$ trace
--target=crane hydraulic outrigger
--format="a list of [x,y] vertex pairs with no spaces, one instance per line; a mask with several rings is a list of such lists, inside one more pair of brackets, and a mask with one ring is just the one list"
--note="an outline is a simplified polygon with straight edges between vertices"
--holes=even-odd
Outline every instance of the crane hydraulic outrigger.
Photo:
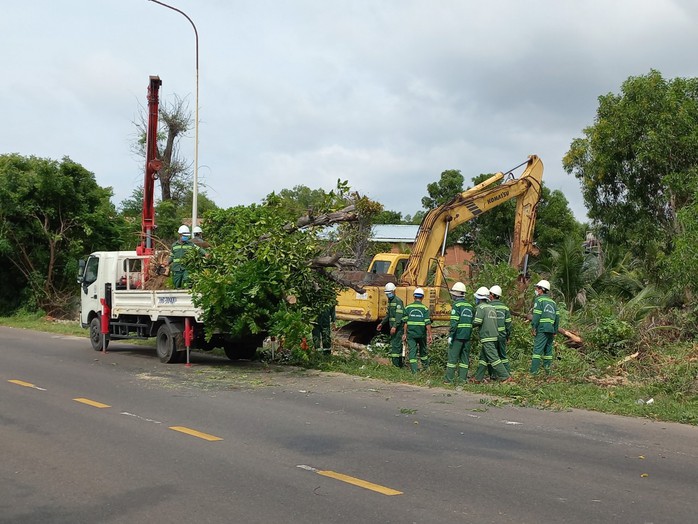
[[[421,223],[410,255],[393,253],[377,253],[360,282],[353,282],[363,288],[364,293],[351,289],[340,292],[336,309],[337,318],[351,322],[343,329],[352,342],[366,343],[373,336],[375,323],[384,317],[388,305],[382,287],[389,281],[397,284],[396,294],[406,303],[412,302],[412,294],[415,288],[422,287],[425,292],[423,303],[429,307],[432,320],[450,320],[450,298],[444,276],[444,260],[447,236],[450,230],[512,199],[517,200],[510,264],[525,275],[529,256],[536,252],[533,237],[537,205],[540,199],[544,163],[535,155],[531,155],[527,161],[505,173],[499,172],[481,183],[457,195],[450,201],[428,212]],[[512,172],[522,166],[526,166],[520,177],[494,185],[508,176],[514,177]]]

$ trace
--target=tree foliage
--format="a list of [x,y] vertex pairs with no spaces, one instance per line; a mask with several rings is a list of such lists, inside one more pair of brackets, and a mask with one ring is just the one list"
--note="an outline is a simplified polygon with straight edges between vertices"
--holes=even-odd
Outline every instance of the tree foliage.
[[427,187],[428,196],[423,197],[421,201],[423,206],[427,211],[435,208],[449,201],[457,194],[461,193],[463,190],[464,177],[459,170],[446,170],[441,173],[439,180],[428,184]]
[[379,224],[403,224],[405,221],[402,216],[402,213],[400,212],[389,210],[384,210],[377,214],[374,219],[374,223]]
[[[158,200],[155,204],[156,225],[155,236],[156,240],[167,246],[176,240],[178,227],[183,223],[190,224],[192,212],[192,192],[191,188],[181,194],[181,198],[166,200]],[[119,205],[119,213],[125,220],[127,224],[127,230],[121,245],[121,249],[133,249],[138,244],[140,237],[143,200],[143,186],[138,186],[132,193],[130,197],[122,201]],[[205,191],[200,191],[197,198],[198,216],[202,216],[207,212],[219,208],[207,195]]]
[[589,214],[605,240],[617,244],[626,243],[652,269],[665,251],[669,251],[677,229],[677,214],[693,197],[687,190],[688,181],[698,176],[698,79],[678,78],[666,81],[659,72],[652,70],[647,75],[628,78],[622,85],[620,94],[611,93],[601,96],[594,123],[584,130],[584,136],[573,141],[563,161],[565,169],[579,179]]
[[54,315],[65,315],[72,306],[78,259],[93,250],[118,248],[124,226],[110,201],[111,189],[98,187],[93,174],[66,156],[59,162],[54,160],[10,154],[0,156],[0,257],[6,270],[12,272],[16,287],[1,286],[0,301],[10,308],[20,305],[12,298],[19,297],[27,308],[39,307]]
[[680,209],[677,214],[677,225],[678,231],[674,244],[674,250],[662,261],[662,272],[663,280],[680,301],[686,304],[695,304],[695,298],[698,293],[698,249],[698,193],[692,203]]
[[[311,215],[323,212],[337,204],[337,191],[326,191],[322,188],[312,189],[304,185],[297,185],[290,189],[283,189],[278,193],[272,193],[266,196],[266,202],[272,203],[280,208],[285,210],[292,216],[301,216],[307,214]],[[342,182],[338,181],[340,188],[338,191],[342,191],[341,186]]]
[[[334,306],[340,286],[316,261],[323,255],[330,255],[336,258],[344,254],[339,244],[321,238],[316,228],[300,225],[297,206],[290,206],[288,201],[276,194],[270,194],[263,204],[214,210],[206,214],[205,219],[209,233],[207,239],[212,246],[207,257],[199,260],[192,272],[193,288],[197,303],[203,309],[207,329],[230,333],[233,337],[261,333],[283,336],[286,347],[299,348],[303,338],[309,338],[311,325],[321,310]],[[325,201],[323,208],[316,207],[313,214],[316,218],[326,212],[343,208],[350,204],[358,215],[357,223],[368,222],[380,205],[349,191],[345,183],[340,182],[337,189]],[[343,236],[350,235],[349,227]]]

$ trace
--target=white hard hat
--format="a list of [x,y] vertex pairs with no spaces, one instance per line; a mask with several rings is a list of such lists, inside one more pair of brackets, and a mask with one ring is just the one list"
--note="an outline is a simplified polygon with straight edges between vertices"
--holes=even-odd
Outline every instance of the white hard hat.
[[496,285],[494,285],[489,290],[492,295],[501,296],[502,294],[502,290],[500,286]]
[[385,285],[385,291],[386,293],[393,292],[395,291],[396,287],[394,283],[390,282]]
[[546,280],[540,280],[536,285],[536,287],[539,287],[548,291],[550,290],[550,283]]
[[489,291],[485,286],[478,288],[474,295],[476,299],[480,300],[484,300],[488,299],[489,295]]
[[417,297],[423,297],[424,295],[424,290],[421,288],[416,288],[413,293],[414,296]]
[[192,231],[194,235],[198,233],[201,234],[202,232],[202,231],[201,227],[197,226],[195,226]]
[[178,234],[189,234],[190,232],[189,227],[185,225],[181,225],[178,230]]
[[453,286],[451,290],[452,291],[458,293],[465,294],[466,290],[466,287],[464,283],[460,282],[456,282]]

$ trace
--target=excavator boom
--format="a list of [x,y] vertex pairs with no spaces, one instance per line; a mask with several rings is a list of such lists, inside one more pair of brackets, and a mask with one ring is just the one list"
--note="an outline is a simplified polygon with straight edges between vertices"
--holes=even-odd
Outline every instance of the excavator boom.
[[[516,168],[526,165],[521,177],[497,184],[513,171],[497,173],[482,183],[457,195],[450,201],[430,211],[421,223],[410,255],[387,253],[375,255],[371,273],[366,274],[361,284],[365,292],[360,293],[352,289],[341,291],[336,309],[337,319],[350,321],[341,329],[349,342],[368,343],[375,334],[375,323],[385,316],[387,309],[387,300],[382,286],[387,282],[399,282],[395,293],[406,303],[410,302],[415,288],[422,287],[426,294],[423,302],[430,310],[432,321],[449,321],[451,312],[450,299],[446,289],[442,288],[445,246],[449,230],[512,199],[517,200],[514,236],[511,254],[511,265],[525,272],[528,254],[534,251],[532,240],[537,204],[540,198],[543,169],[542,161],[535,155]],[[382,267],[390,266],[385,272],[375,272],[379,261]],[[429,272],[436,267],[436,273]]]
[[444,255],[446,237],[451,229],[482,214],[512,199],[517,198],[516,218],[511,256],[511,265],[524,271],[528,255],[533,249],[532,239],[536,213],[536,207],[540,198],[543,169],[542,161],[533,154],[525,164],[526,168],[519,178],[494,186],[492,185],[505,177],[504,173],[498,173],[484,182],[457,195],[450,201],[428,212],[421,224],[409,259],[404,272],[400,280],[400,284],[410,286],[422,286],[427,285],[430,261]]

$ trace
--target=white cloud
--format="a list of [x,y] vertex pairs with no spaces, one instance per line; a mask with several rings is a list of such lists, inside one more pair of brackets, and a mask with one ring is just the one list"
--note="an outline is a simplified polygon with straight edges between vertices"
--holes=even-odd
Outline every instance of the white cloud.
[[[206,1],[182,0],[175,4],[195,20],[200,36],[200,175],[214,201],[223,206],[257,202],[270,192],[300,184],[331,189],[339,177],[391,209],[414,214],[427,187],[444,169],[460,169],[467,180],[481,173],[510,169],[534,152],[544,160],[546,185],[564,192],[579,219],[585,216],[577,181],[563,172],[560,162],[571,141],[593,122],[598,96],[619,89],[625,78],[657,69],[667,77],[698,76],[698,60],[691,51],[697,44],[698,7],[691,1],[618,0],[614,2],[555,0],[477,2],[458,0],[358,0],[273,2],[269,0]],[[141,180],[142,161],[131,154],[135,118],[144,102],[149,74],[159,74],[163,80],[162,97],[181,96],[194,105],[195,87],[194,35],[183,16],[148,1],[86,3],[80,0],[35,0],[5,5],[0,23],[0,44],[3,50],[3,82],[0,86],[1,142],[6,152],[61,158],[66,154],[95,173],[100,184],[114,187],[116,202],[128,197]],[[182,152],[193,158],[192,135],[182,142]]]

